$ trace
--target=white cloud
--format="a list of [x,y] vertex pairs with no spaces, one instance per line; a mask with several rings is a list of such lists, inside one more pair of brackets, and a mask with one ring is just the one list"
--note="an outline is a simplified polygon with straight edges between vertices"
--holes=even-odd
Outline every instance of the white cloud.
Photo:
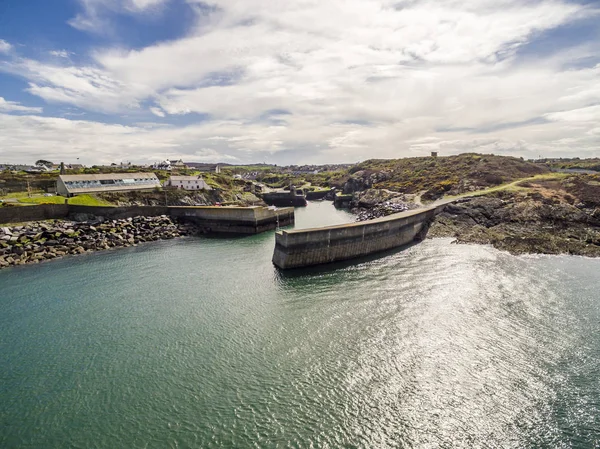
[[135,10],[142,11],[159,6],[160,6],[169,0],[129,0],[129,7]]
[[115,112],[138,107],[139,102],[138,98],[143,97],[135,85],[126,85],[111,76],[105,71],[92,66],[52,65],[28,59],[19,59],[4,65],[4,70],[10,73],[25,77],[30,81],[27,91],[32,94],[38,96],[51,103],[62,103],[75,106],[94,111],[109,112]]
[[6,100],[2,97],[0,97],[0,111],[5,112],[12,112],[35,113],[41,113],[43,109],[39,107],[30,107],[22,106],[20,103]]
[[[103,125],[95,129],[111,155],[125,150],[119,140],[132,138],[128,146],[164,158],[165,147],[173,156],[199,147],[248,161],[270,156],[326,162],[424,154],[434,149],[447,152],[480,151],[538,156],[539,152],[592,154],[598,148],[597,113],[589,107],[600,102],[600,66],[588,67],[579,62],[600,55],[599,45],[592,42],[541,58],[532,55],[524,61],[516,57],[517,51],[546,31],[600,13],[597,9],[563,0],[532,1],[504,0],[295,0],[276,2],[269,0],[212,0],[210,10],[195,0],[187,0],[198,5],[197,25],[188,36],[138,49],[104,48],[93,51],[85,66],[66,61],[44,62],[16,57],[0,68],[30,81],[28,92],[49,101],[103,113],[135,115],[142,125],[129,128],[124,138],[119,128]],[[110,25],[110,13],[145,14],[158,10],[169,0],[79,0],[83,8],[78,28],[89,29]],[[207,114],[211,121],[184,127],[149,125],[152,116],[183,115],[193,113]]]
[[170,0],[78,0],[83,11],[68,21],[68,24],[79,30],[102,34],[109,33],[112,29],[110,22],[107,16],[118,13],[126,13],[133,14],[146,13],[157,10],[161,6]]
[[8,53],[12,49],[12,45],[6,41],[1,39],[0,40],[0,53]]
[[151,107],[150,110],[153,114],[159,117],[164,117],[167,115],[159,108],[155,107]]
[[589,107],[547,114],[544,116],[547,118],[554,121],[577,122],[579,123],[584,122],[592,122],[596,123],[600,122],[600,105],[597,105]]
[[[248,145],[258,146],[252,139],[260,137],[260,127],[227,121],[211,122],[183,127],[172,127],[159,124],[143,123],[133,126],[107,124],[90,121],[31,115],[15,115],[0,113],[0,156],[17,155],[24,161],[45,157],[61,160],[72,160],[78,156],[83,163],[109,163],[126,158],[131,161],[141,163],[168,158],[178,159],[215,161],[236,160],[241,153],[236,140],[246,134],[245,141]],[[224,135],[224,140],[217,141],[210,139],[216,135]]]
[[49,54],[56,57],[68,59],[72,53],[66,50],[56,50],[54,51],[50,51]]

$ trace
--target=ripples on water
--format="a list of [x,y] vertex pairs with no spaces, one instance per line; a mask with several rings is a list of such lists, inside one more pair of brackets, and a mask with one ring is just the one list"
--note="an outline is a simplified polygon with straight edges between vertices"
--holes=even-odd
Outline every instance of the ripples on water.
[[[599,261],[572,257],[513,257],[484,246],[451,245],[448,240],[435,240],[353,265],[347,264],[289,274],[276,271],[270,263],[274,236],[266,234],[245,239],[184,239],[0,272],[2,312],[0,317],[2,366],[0,447],[12,447],[365,447],[592,447],[600,445],[600,334]],[[305,225],[319,224],[309,215]]]

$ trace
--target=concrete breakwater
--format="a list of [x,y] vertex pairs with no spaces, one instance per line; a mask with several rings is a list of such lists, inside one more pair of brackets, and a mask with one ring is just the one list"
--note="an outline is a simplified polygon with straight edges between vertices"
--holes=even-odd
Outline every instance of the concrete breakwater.
[[51,219],[72,219],[76,221],[121,219],[142,216],[148,217],[165,215],[182,222],[191,222],[199,232],[208,233],[237,234],[254,234],[274,229],[278,226],[285,226],[294,223],[294,208],[283,208],[275,210],[265,207],[214,207],[208,206],[186,207],[142,206],[114,207],[106,207],[67,205],[48,205],[13,207],[0,207],[0,223],[4,224],[46,220]]
[[432,219],[444,208],[446,204],[395,214],[369,221],[311,229],[284,231],[276,232],[276,244],[273,256],[273,264],[282,269],[297,268],[323,264],[355,258],[387,250],[408,244],[418,238],[422,232],[426,230]]
[[126,247],[145,242],[175,238],[186,234],[191,230],[185,225],[177,225],[166,215],[155,217],[140,217],[106,221],[102,223],[61,221],[51,222],[33,222],[23,226],[5,227],[0,228],[0,268],[5,268],[10,266],[30,264],[58,258],[68,255],[74,255],[120,247]]
[[168,207],[170,216],[180,221],[192,223],[201,233],[232,234],[255,234],[275,229],[279,226],[286,226],[294,223],[294,208],[290,207],[274,209],[263,207],[207,207]]

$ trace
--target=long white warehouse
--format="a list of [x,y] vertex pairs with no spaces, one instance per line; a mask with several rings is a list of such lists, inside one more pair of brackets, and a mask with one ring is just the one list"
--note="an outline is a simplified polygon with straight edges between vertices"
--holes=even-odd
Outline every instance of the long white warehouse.
[[161,186],[160,181],[154,173],[113,173],[111,174],[96,174],[74,175],[60,175],[57,181],[57,194],[64,196],[71,196],[81,194],[124,191],[145,190],[150,190]]

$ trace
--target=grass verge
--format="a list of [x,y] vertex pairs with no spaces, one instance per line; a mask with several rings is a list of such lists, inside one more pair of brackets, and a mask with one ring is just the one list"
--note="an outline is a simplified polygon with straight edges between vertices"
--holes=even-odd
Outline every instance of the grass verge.
[[[88,206],[113,206],[113,204],[107,201],[98,198],[92,195],[79,195],[68,199],[68,204]],[[43,196],[29,198],[27,197],[17,199],[19,203],[28,204],[65,204],[65,198],[61,196],[51,196],[47,197]]]

